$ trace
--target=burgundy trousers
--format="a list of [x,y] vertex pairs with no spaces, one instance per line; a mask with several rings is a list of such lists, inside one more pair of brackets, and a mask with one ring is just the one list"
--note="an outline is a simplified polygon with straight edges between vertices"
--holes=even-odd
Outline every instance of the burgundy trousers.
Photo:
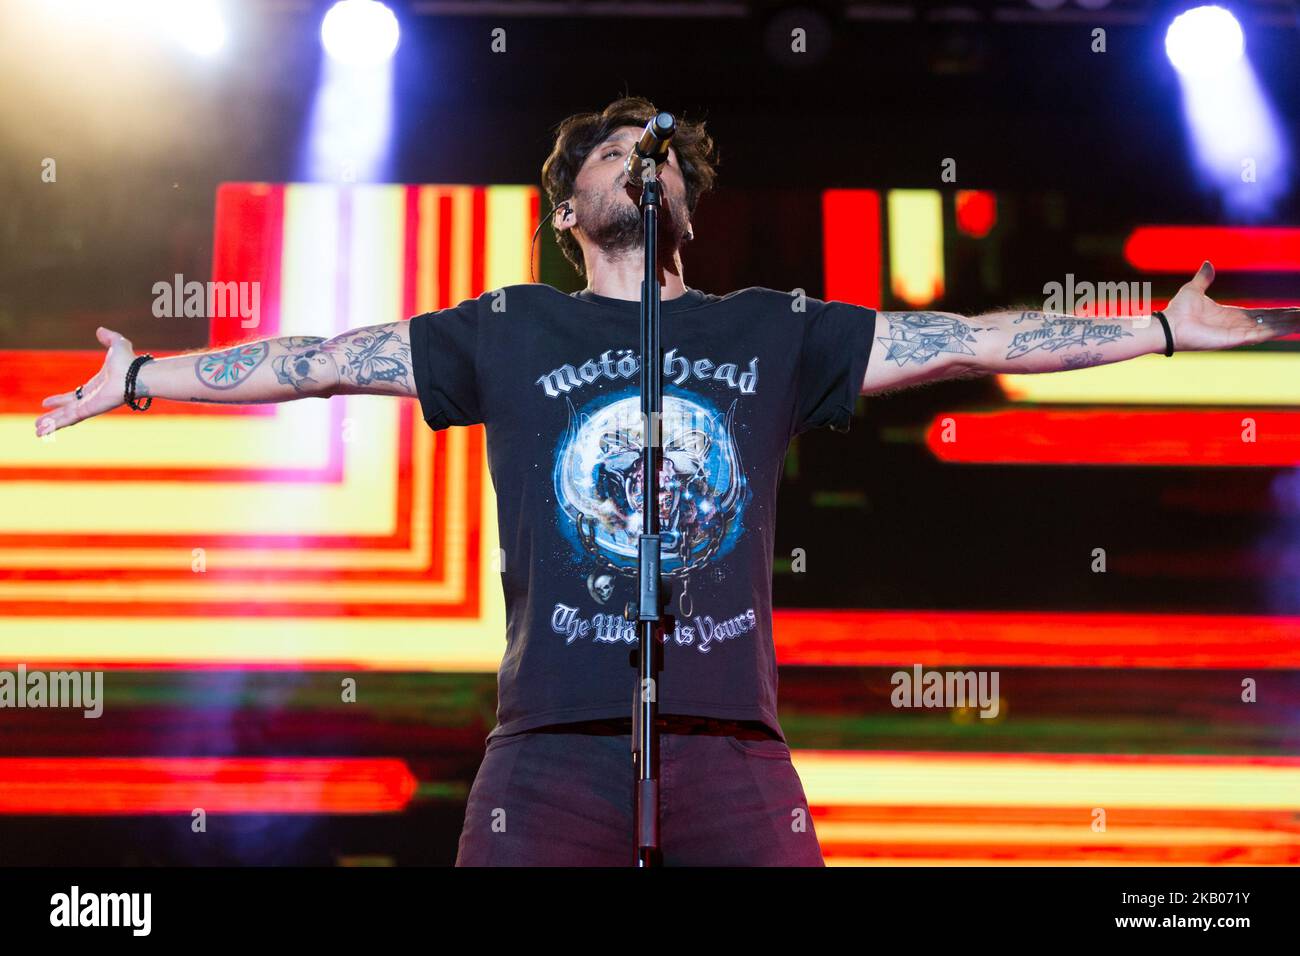
[[[631,866],[634,861],[633,837],[634,797],[630,735],[533,731],[492,739],[470,792],[456,866]],[[807,802],[787,745],[778,739],[744,739],[732,736],[664,733],[660,734],[660,839],[664,866],[825,866]]]

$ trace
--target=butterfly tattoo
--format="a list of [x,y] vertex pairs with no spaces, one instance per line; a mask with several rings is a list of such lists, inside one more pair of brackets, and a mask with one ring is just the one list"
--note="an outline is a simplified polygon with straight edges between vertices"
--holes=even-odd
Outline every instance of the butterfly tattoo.
[[392,331],[361,332],[343,345],[347,361],[347,371],[361,387],[376,382],[394,382],[405,384],[411,365],[411,351],[398,334]]

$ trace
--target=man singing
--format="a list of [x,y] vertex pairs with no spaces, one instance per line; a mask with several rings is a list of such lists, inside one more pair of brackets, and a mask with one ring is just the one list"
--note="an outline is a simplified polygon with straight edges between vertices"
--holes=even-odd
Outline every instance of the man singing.
[[[627,154],[656,110],[642,98],[626,98],[561,123],[542,173],[560,246],[587,284],[571,296],[543,284],[508,286],[447,309],[323,338],[291,336],[151,361],[113,330],[96,332],[108,355],[86,386],[47,398],[35,432],[41,436],[128,403],[143,411],[153,399],[254,404],[351,393],[415,397],[430,428],[483,424],[497,501],[508,633],[499,672],[497,721],[469,797],[457,865],[631,865],[633,808],[630,726],[637,674],[628,661],[638,635],[621,611],[634,594],[642,483],[639,389],[639,296],[644,267],[638,194],[624,172]],[[700,197],[714,185],[714,145],[702,123],[681,122],[663,168],[658,270],[662,302],[664,406],[658,506],[662,525],[661,571],[673,597],[657,691],[661,726],[661,846],[665,865],[823,865],[818,841],[777,715],[777,670],[770,615],[777,486],[791,438],[817,426],[846,432],[858,397],[947,378],[1082,368],[1153,353],[1230,348],[1300,329],[1300,310],[1245,310],[1217,305],[1205,295],[1214,273],[1208,261],[1179,291],[1162,315],[1091,319],[1041,312],[996,312],[969,318],[945,312],[889,312],[757,287],[718,296],[685,285],[681,253]]]

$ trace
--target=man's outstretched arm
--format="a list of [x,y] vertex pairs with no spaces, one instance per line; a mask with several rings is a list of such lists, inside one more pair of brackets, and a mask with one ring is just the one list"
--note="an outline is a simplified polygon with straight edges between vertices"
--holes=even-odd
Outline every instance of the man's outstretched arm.
[[[1151,315],[1093,318],[1034,311],[1002,311],[971,317],[941,312],[877,312],[873,352],[861,390],[863,394],[873,394],[944,379],[975,377],[998,373],[1019,374],[1069,370],[1127,360],[1144,354],[1165,352],[1166,342],[1161,323]],[[1300,309],[1240,309],[1218,305],[1204,294],[1215,274],[1208,261],[1170,302],[1164,313],[1170,324],[1176,351],[1214,350],[1263,341],[1300,330]]]
[[[380,394],[415,397],[408,323],[404,321],[350,330],[334,337],[288,336],[250,342],[228,348],[194,352],[144,363],[137,375],[136,396],[179,401],[236,404],[276,403],[309,397],[325,398],[339,394]],[[54,410],[44,414],[35,422],[38,437],[124,405],[125,375],[135,357],[131,342],[118,333],[100,327],[96,337],[108,350],[102,367],[84,386],[81,400],[73,391],[47,397],[41,405]]]

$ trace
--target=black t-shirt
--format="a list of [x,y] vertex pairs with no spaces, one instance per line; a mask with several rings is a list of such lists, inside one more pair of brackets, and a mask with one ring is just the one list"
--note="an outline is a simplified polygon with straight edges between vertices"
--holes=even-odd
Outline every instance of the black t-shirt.
[[[637,645],[638,625],[623,620],[624,606],[635,599],[642,439],[639,392],[639,303],[533,284],[509,286],[410,320],[414,376],[423,417],[432,429],[483,423],[497,503],[507,624],[506,647],[498,675],[497,737],[546,725],[631,715],[637,683],[629,652]],[[871,351],[875,310],[751,287],[722,297],[694,290],[662,303],[664,465],[661,474],[661,573],[670,587],[675,625],[667,631],[657,691],[660,713],[761,721],[785,739],[777,718],[777,671],[771,616],[776,492],[790,438],[815,426],[847,432]]]

